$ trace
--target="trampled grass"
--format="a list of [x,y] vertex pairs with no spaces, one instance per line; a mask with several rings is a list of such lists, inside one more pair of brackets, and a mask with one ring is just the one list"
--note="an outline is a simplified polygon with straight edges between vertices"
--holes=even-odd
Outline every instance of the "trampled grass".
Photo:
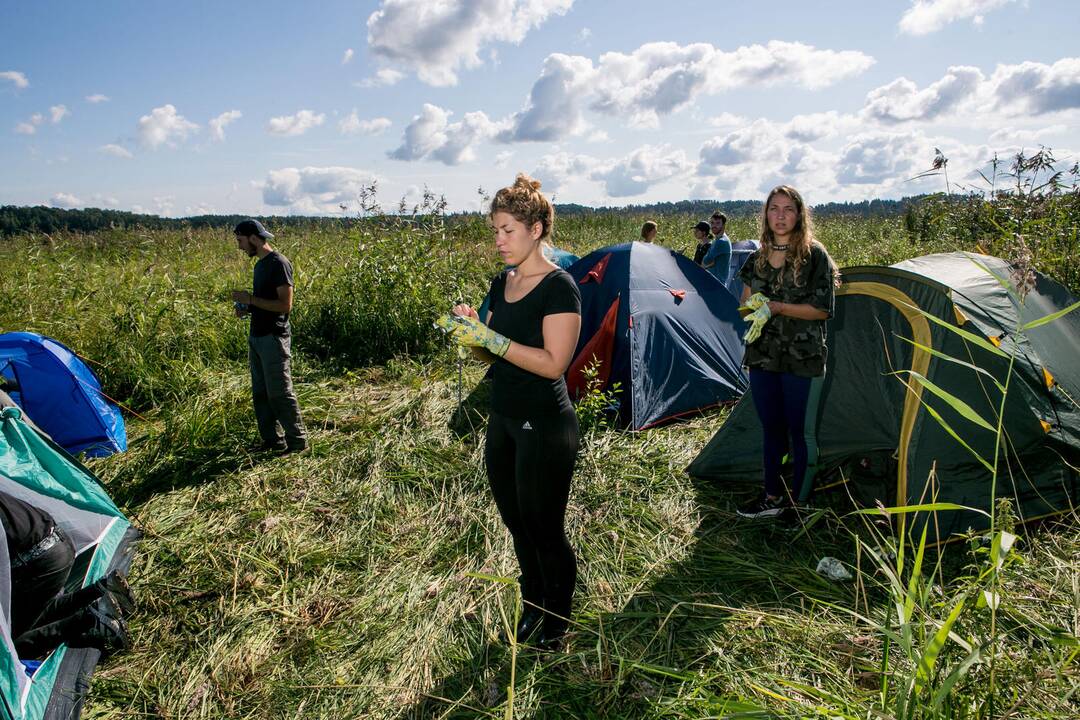
[[[130,621],[136,646],[98,669],[85,718],[516,718],[895,717],[895,685],[917,669],[887,638],[896,618],[886,576],[855,540],[872,541],[858,520],[824,512],[802,533],[739,519],[732,510],[755,486],[724,488],[693,482],[683,471],[723,420],[725,411],[642,433],[596,430],[584,439],[567,518],[581,570],[571,638],[567,652],[546,656],[506,644],[499,635],[516,610],[513,549],[488,493],[482,462],[483,421],[458,411],[458,398],[478,386],[483,369],[466,363],[459,388],[456,358],[442,347],[357,368],[314,327],[323,307],[342,308],[334,294],[365,239],[352,230],[280,237],[298,272],[294,378],[314,445],[310,454],[276,459],[248,455],[240,449],[255,437],[248,397],[243,324],[232,318],[227,289],[247,285],[250,269],[227,235],[166,233],[14,239],[0,244],[0,329],[36,330],[58,338],[92,361],[110,393],[130,407],[130,452],[92,463],[114,497],[145,532],[130,578],[140,606]],[[1062,718],[1080,716],[1076,656],[1080,649],[1080,528],[1069,518],[1027,532],[1003,569],[997,623],[994,717]],[[479,292],[494,264],[477,228],[464,228],[451,238],[413,231],[401,241],[428,241],[433,265],[453,247],[453,276],[414,266],[402,270],[431,276],[431,283],[383,285],[378,296],[357,294],[343,324],[394,305],[419,314],[424,304]],[[840,263],[889,262],[944,248],[915,246],[895,223],[836,221],[821,224],[821,237]],[[916,619],[932,633],[960,593],[969,591],[980,555],[961,543],[948,546],[941,573],[932,576]],[[907,717],[990,717],[988,664],[983,657],[954,685],[947,707],[918,709]],[[577,252],[635,237],[640,218],[563,221],[558,243]],[[961,642],[989,646],[989,611],[972,607],[953,628]],[[854,581],[835,583],[814,573],[819,557],[838,556],[857,574]],[[689,248],[689,218],[661,218],[661,243]],[[967,653],[957,641],[943,649],[939,666],[955,667]],[[392,242],[382,242],[367,258],[378,267],[391,267]],[[386,326],[381,331],[423,339],[424,327]],[[748,236],[750,224],[735,222],[732,236]]]

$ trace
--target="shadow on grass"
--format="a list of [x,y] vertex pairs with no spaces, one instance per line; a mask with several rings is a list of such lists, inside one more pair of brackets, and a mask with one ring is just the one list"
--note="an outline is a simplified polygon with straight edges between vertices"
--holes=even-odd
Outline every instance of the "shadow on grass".
[[[852,536],[837,524],[835,513],[820,512],[790,524],[739,518],[733,508],[759,486],[735,488],[690,478],[700,521],[683,557],[613,612],[576,611],[567,652],[548,656],[525,650],[518,658],[515,684],[528,694],[515,707],[514,717],[547,718],[613,718],[653,716],[655,701],[672,693],[663,689],[697,682],[696,671],[711,672],[743,651],[731,640],[759,617],[774,614],[791,623],[794,633],[807,606],[819,603],[852,604],[854,592],[852,583],[835,583],[815,573],[818,560],[827,554],[851,562],[854,554]],[[492,641],[476,648],[418,702],[404,711],[400,720],[427,718],[503,717],[510,683],[510,648]],[[704,702],[721,717],[728,712],[755,712],[759,708],[736,697],[708,697],[708,688],[698,688]],[[598,588],[578,587],[579,599]],[[732,656],[718,662],[718,653]],[[575,606],[593,605],[579,600]]]

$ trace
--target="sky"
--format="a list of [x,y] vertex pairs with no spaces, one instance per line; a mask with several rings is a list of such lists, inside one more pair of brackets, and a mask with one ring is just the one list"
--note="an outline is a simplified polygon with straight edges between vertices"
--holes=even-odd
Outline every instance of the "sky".
[[946,189],[943,175],[912,179],[930,167],[938,148],[947,160],[950,188],[983,188],[989,160],[1049,146],[1063,169],[1080,160],[1080,0],[819,0],[815,2],[523,0],[248,1],[0,0],[0,205],[109,208],[174,216],[205,214],[357,214],[363,189],[375,181],[378,200],[386,210],[417,204],[425,189],[446,197],[450,210],[472,210],[521,171],[538,178],[556,202],[614,206],[692,199],[759,200],[777,183],[793,184],[812,203],[898,197]]

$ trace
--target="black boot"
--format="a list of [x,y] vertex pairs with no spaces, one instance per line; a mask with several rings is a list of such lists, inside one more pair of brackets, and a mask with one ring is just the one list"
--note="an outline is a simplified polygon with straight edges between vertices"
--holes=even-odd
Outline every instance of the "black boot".
[[90,626],[77,637],[68,641],[68,645],[98,647],[106,656],[116,651],[129,649],[132,644],[126,623],[123,618],[119,607],[111,593],[107,593],[84,610],[89,614]]
[[565,636],[568,626],[568,622],[563,618],[550,614],[545,614],[540,635],[537,640],[536,644],[539,649],[548,652],[558,652],[563,648]]
[[102,595],[109,594],[125,615],[135,611],[135,602],[126,578],[118,571],[114,570],[95,582],[94,586],[100,589]]
[[515,634],[515,641],[518,643],[527,643],[542,625],[545,615],[542,609],[530,605],[526,605],[522,612],[516,627]]

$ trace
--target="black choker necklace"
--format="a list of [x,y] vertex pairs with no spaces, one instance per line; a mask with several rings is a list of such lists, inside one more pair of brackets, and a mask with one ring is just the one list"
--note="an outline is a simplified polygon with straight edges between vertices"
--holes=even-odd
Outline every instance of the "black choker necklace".
[[790,245],[787,244],[783,245],[772,245],[772,250],[779,251],[784,251],[788,250],[789,246]]

